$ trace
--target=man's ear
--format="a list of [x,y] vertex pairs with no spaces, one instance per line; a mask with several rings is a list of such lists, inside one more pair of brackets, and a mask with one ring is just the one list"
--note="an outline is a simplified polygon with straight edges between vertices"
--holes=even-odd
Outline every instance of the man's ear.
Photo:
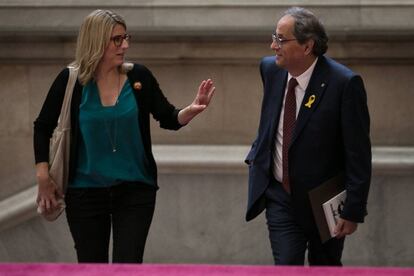
[[312,55],[313,53],[313,48],[315,44],[315,41],[313,39],[309,39],[304,45],[305,45],[305,55]]

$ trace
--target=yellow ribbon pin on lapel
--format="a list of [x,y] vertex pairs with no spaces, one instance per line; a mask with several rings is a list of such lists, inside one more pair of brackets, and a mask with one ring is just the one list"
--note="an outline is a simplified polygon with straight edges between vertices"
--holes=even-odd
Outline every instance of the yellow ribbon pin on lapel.
[[305,105],[306,107],[311,108],[312,104],[315,102],[316,98],[316,97],[315,95],[311,95],[308,100],[308,101]]

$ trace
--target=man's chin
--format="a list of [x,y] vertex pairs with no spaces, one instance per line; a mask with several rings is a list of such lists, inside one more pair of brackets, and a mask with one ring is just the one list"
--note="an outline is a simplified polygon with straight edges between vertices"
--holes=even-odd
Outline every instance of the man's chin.
[[275,61],[276,65],[283,68],[283,59],[282,61],[280,57],[276,57]]

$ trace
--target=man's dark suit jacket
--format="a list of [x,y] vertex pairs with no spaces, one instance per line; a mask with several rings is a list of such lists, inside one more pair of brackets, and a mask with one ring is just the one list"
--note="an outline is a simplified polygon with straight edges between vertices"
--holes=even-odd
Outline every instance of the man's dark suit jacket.
[[[330,178],[340,173],[345,173],[344,182],[347,192],[347,199],[341,217],[354,222],[363,222],[366,213],[366,207],[371,175],[371,147],[369,135],[370,122],[367,104],[367,98],[362,79],[349,69],[327,57],[322,56],[318,59],[300,107],[289,151],[289,168],[292,202],[298,223],[310,229],[316,229],[307,192]],[[249,179],[248,206],[245,220],[251,220],[263,211],[265,207],[264,192],[269,184],[272,176],[272,154],[287,80],[288,72],[275,64],[275,56],[262,58],[260,69],[264,91],[258,134],[245,161],[249,166]],[[304,106],[313,94],[315,101],[308,107]]]

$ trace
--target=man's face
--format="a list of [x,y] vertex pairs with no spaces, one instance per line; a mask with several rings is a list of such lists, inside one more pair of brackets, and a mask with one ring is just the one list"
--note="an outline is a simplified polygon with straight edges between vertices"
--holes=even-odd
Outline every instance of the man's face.
[[279,20],[276,29],[276,34],[277,38],[281,39],[280,46],[277,43],[273,41],[271,45],[271,49],[275,50],[276,56],[276,64],[281,67],[285,69],[295,76],[302,73],[301,71],[303,67],[304,59],[306,55],[306,44],[300,45],[293,34],[294,26],[294,19],[291,15],[286,15]]

